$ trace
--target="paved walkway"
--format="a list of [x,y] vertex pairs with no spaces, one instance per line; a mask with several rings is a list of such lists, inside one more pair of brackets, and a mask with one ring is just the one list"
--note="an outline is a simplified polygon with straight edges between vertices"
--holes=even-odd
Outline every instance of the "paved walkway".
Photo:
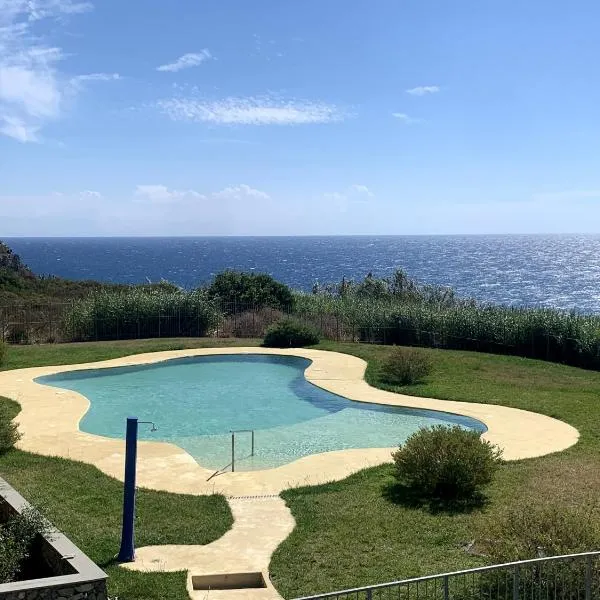
[[[489,428],[483,437],[503,449],[505,459],[510,460],[540,456],[565,449],[577,442],[579,433],[568,424],[540,414],[496,405],[437,400],[401,395],[372,388],[363,380],[366,363],[357,357],[339,353],[307,349],[220,348],[173,351],[143,354],[96,363],[15,370],[0,373],[0,394],[18,401],[23,409],[18,418],[23,437],[19,444],[22,449],[44,455],[60,456],[93,464],[109,475],[123,480],[124,442],[79,431],[79,422],[90,406],[87,398],[75,392],[37,384],[34,379],[43,375],[76,370],[153,363],[181,357],[217,354],[281,354],[309,358],[312,362],[305,373],[306,378],[317,386],[356,401],[427,409],[464,415],[480,420]],[[235,519],[232,529],[220,539],[206,546],[162,546],[139,549],[137,562],[126,567],[143,570],[187,570],[191,598],[267,600],[279,597],[272,588],[252,590],[202,592],[191,590],[191,576],[214,573],[238,573],[246,570],[263,572],[268,582],[268,567],[271,554],[293,529],[294,520],[280,498],[239,499],[251,496],[271,496],[291,487],[318,484],[341,479],[361,469],[390,461],[390,448],[345,450],[308,456],[277,468],[260,471],[225,473],[209,480],[212,471],[202,467],[186,452],[173,444],[154,442],[139,442],[137,482],[140,487],[180,493],[200,494],[221,493],[228,497]]]
[[[136,562],[124,566],[131,569],[146,571],[188,571],[188,590],[192,598],[203,598],[207,591],[192,591],[192,579],[193,575],[261,572],[269,587],[265,589],[241,590],[239,597],[263,599],[280,597],[269,582],[268,569],[271,555],[294,528],[295,522],[284,501],[278,496],[268,497],[232,498],[228,500],[234,519],[234,525],[225,535],[211,544],[195,546],[173,545],[144,547],[136,551]],[[211,590],[209,598],[214,599],[237,597],[231,590],[223,591]]]

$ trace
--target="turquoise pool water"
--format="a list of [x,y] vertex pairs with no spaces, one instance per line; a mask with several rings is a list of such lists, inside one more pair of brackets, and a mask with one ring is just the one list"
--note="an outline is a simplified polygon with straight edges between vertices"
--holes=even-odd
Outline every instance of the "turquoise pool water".
[[231,461],[231,430],[255,429],[255,457],[250,457],[250,434],[236,434],[236,470],[251,470],[278,466],[310,454],[350,448],[373,448],[397,446],[420,427],[438,424],[456,424],[485,432],[484,424],[467,417],[431,411],[400,408],[354,402],[316,387],[305,379],[304,371],[311,362],[297,357],[249,355],[236,355],[195,357],[171,360],[150,365],[76,371],[38,378],[38,383],[79,392],[90,400],[91,406],[79,425],[82,431],[115,438],[124,438],[126,417],[131,416],[156,423],[158,431],[150,432],[148,426],[140,425],[140,439],[172,442],[183,448],[203,466],[219,470]]

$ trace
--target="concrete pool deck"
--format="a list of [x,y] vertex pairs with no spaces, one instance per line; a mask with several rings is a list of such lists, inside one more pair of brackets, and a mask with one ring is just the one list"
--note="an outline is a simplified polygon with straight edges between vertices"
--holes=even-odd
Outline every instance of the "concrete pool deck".
[[[579,434],[575,428],[561,421],[535,413],[497,405],[429,399],[402,395],[373,388],[364,381],[366,362],[352,355],[309,349],[277,349],[232,347],[182,350],[142,354],[88,364],[41,367],[0,372],[0,394],[18,402],[22,409],[17,419],[23,436],[18,445],[22,450],[87,462],[119,480],[123,480],[124,442],[79,431],[79,422],[90,406],[88,399],[76,392],[39,384],[34,381],[37,377],[70,371],[147,364],[191,356],[246,354],[301,356],[312,361],[304,373],[307,380],[323,389],[356,401],[446,412],[472,417],[484,423],[489,430],[482,437],[502,448],[506,461],[535,457],[564,450],[577,442]],[[272,469],[221,474],[209,480],[214,471],[202,467],[183,449],[169,443],[141,441],[138,447],[137,485],[141,487],[178,493],[201,494],[221,493],[228,497],[235,519],[232,529],[222,538],[207,546],[171,546],[143,548],[138,551],[137,561],[127,567],[144,570],[188,570],[188,587],[191,598],[203,598],[207,592],[192,591],[191,576],[218,573],[237,573],[250,569],[263,572],[267,580],[270,555],[293,529],[293,519],[283,501],[276,497],[283,489],[340,480],[361,469],[391,461],[391,448],[342,450],[303,457],[291,463]],[[240,595],[231,590],[225,592],[211,591],[210,598],[277,598],[276,592],[270,587],[263,590],[246,590]]]

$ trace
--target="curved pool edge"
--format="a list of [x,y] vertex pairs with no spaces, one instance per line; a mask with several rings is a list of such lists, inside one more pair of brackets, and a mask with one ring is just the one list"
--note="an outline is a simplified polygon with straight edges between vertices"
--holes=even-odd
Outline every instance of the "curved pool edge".
[[[355,401],[445,412],[473,418],[484,423],[488,430],[482,437],[503,448],[506,461],[541,456],[566,449],[578,441],[579,431],[564,422],[537,413],[496,405],[431,399],[402,395],[373,388],[363,379],[367,363],[358,357],[341,353],[309,349],[273,349],[253,347],[230,347],[181,350],[141,354],[92,363],[31,368],[0,372],[0,394],[19,402],[22,409],[17,419],[23,436],[17,447],[43,455],[59,456],[93,464],[105,473],[118,479],[123,480],[124,442],[80,431],[79,422],[89,408],[89,400],[76,392],[43,385],[33,380],[39,377],[70,371],[150,364],[184,357],[239,354],[263,354],[295,356],[312,361],[305,371],[307,381],[328,391]],[[226,473],[206,481],[213,471],[202,467],[186,451],[171,443],[141,441],[138,450],[138,486],[180,493],[203,494],[219,492],[229,496],[276,494],[288,488],[340,480],[361,469],[390,461],[391,448],[341,450],[306,456],[282,466],[264,470]]]

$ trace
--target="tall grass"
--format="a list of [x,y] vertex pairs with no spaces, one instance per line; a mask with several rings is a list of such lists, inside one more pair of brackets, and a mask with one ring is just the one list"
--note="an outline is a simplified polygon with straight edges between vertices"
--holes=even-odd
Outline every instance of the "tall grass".
[[66,338],[73,340],[114,339],[124,339],[179,336],[201,336],[212,335],[223,317],[217,302],[209,298],[205,291],[199,290],[188,292],[175,289],[148,289],[132,287],[122,291],[101,291],[83,299],[75,301],[65,314],[63,330]]
[[[575,314],[551,309],[530,309],[478,304],[474,300],[458,298],[452,290],[440,286],[422,285],[409,278],[404,272],[399,271],[389,278],[379,279],[370,275],[360,282],[344,280],[337,284],[315,287],[312,293],[294,293],[290,305],[276,310],[263,304],[225,303],[208,288],[187,292],[167,284],[104,289],[76,301],[65,310],[56,339],[67,340],[121,339],[153,337],[231,335],[238,337],[263,336],[266,328],[284,314],[291,315],[320,331],[322,337],[332,339],[471,350],[531,357],[587,368],[600,369],[600,316]],[[18,320],[9,319],[8,339],[19,330]],[[252,286],[258,279],[248,278]],[[26,325],[31,326],[31,318],[26,318]]]
[[408,302],[391,298],[377,299],[366,299],[355,296],[336,297],[327,295],[299,294],[296,301],[296,310],[307,317],[328,314],[335,316],[346,339],[404,345],[428,346],[511,354],[554,361],[587,368],[600,369],[600,317],[592,315],[581,315],[550,309],[533,309],[459,303],[453,306],[421,302]]

